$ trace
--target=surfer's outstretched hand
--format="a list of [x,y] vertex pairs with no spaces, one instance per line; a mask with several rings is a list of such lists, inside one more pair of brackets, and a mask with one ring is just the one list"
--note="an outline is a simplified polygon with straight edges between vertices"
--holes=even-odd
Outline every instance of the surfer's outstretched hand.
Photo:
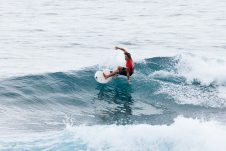
[[115,46],[115,50],[119,49],[119,47]]

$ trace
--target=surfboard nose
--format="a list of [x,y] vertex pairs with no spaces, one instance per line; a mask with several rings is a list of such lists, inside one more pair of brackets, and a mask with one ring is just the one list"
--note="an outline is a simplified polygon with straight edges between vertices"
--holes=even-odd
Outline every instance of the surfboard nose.
[[112,77],[110,77],[106,79],[105,78],[103,74],[103,73],[108,74],[110,74],[110,71],[106,69],[102,71],[96,71],[95,75],[94,76],[95,80],[100,83],[104,84],[109,82],[110,80],[111,82]]

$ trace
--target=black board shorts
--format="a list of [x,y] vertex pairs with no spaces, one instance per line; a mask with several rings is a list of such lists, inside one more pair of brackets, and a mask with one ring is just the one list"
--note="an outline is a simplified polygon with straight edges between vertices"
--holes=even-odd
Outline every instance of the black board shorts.
[[[118,74],[121,75],[127,76],[126,68],[124,66],[121,71],[120,70]],[[130,76],[134,73],[132,72],[128,73],[130,74]]]

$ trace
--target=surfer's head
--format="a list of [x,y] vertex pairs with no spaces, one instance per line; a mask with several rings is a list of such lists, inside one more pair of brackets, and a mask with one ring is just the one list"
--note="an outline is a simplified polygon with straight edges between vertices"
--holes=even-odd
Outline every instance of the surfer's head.
[[124,53],[125,55],[125,60],[127,60],[131,59],[131,54],[129,53]]

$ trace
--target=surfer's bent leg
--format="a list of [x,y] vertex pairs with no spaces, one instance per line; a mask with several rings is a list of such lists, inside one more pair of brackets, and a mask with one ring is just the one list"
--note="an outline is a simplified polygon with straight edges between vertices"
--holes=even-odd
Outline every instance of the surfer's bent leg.
[[122,70],[123,67],[119,66],[118,67],[118,68],[112,72],[108,75],[107,75],[103,73],[103,74],[105,78],[106,79],[110,77],[115,75]]

